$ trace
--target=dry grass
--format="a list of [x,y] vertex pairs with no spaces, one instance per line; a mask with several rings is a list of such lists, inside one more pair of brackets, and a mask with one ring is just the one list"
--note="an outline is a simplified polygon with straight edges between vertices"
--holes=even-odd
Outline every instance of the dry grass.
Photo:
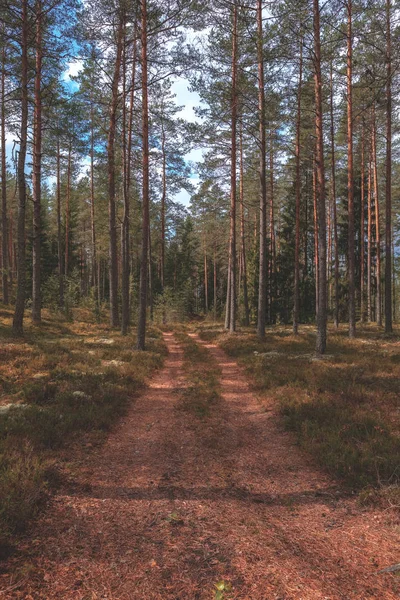
[[61,322],[60,318],[44,311],[44,321],[40,327],[34,326],[27,320],[24,338],[14,338],[11,331],[12,311],[0,307],[0,334],[3,340],[0,356],[0,550],[6,548],[11,535],[23,529],[47,495],[53,483],[54,472],[58,470],[61,459],[66,461],[76,449],[78,441],[80,446],[101,442],[114,423],[125,413],[129,404],[154,370],[161,366],[166,349],[159,330],[150,330],[147,351],[143,353],[134,352],[135,340],[132,335],[123,337],[116,331],[111,331],[108,325],[91,322],[89,311],[76,310],[73,322]]
[[314,357],[315,335],[313,327],[302,326],[300,336],[294,337],[289,327],[279,326],[268,329],[265,341],[261,343],[251,329],[243,330],[232,336],[226,334],[220,326],[201,325],[200,332],[203,338],[217,342],[226,352],[240,361],[252,378],[255,390],[263,397],[275,401],[288,428],[296,433],[299,444],[330,472],[354,488],[391,489],[391,498],[400,478],[400,411],[398,402],[400,374],[400,341],[399,332],[387,337],[374,326],[367,326],[358,332],[357,340],[349,340],[345,329],[338,332],[330,331],[327,358],[317,361]]
[[182,392],[181,397],[180,408],[193,414],[198,418],[203,419],[209,416],[213,407],[220,397],[220,370],[210,353],[199,345],[184,332],[181,329],[175,332],[175,336],[183,349],[184,353],[184,357],[183,368],[189,385]]

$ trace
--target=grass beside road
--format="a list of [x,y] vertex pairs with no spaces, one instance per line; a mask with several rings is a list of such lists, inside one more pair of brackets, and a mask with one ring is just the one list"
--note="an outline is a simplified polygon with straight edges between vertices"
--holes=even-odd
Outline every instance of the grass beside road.
[[176,332],[175,336],[183,348],[184,354],[184,361],[183,368],[189,384],[187,388],[183,391],[179,407],[201,419],[203,419],[209,416],[213,407],[220,398],[220,369],[209,352],[198,344],[184,332]]
[[76,310],[73,322],[63,322],[59,317],[45,312],[43,325],[36,327],[27,320],[24,338],[13,338],[11,331],[12,311],[0,306],[0,334],[2,341],[0,352],[0,557],[6,555],[13,536],[23,530],[49,494],[59,478],[60,466],[82,447],[87,448],[104,440],[107,433],[125,412],[135,395],[145,384],[146,380],[156,368],[161,367],[166,350],[161,333],[155,329],[149,332],[148,350],[142,354],[135,351],[135,340],[133,336],[122,337],[119,332],[111,331],[106,324],[97,324],[88,311]]
[[287,428],[295,433],[300,446],[312,455],[315,461],[351,488],[361,490],[363,499],[385,499],[392,505],[400,505],[400,418],[399,395],[400,367],[400,338],[398,333],[387,338],[374,327],[366,327],[358,332],[357,340],[349,340],[346,331],[330,332],[327,358],[318,361],[314,357],[315,337],[314,328],[302,326],[300,336],[294,337],[289,327],[279,326],[268,329],[265,341],[260,342],[252,330],[244,329],[232,336],[227,335],[220,326],[205,324],[199,327],[201,338],[215,341],[230,355],[244,365],[253,382],[255,390],[263,397],[274,402]]

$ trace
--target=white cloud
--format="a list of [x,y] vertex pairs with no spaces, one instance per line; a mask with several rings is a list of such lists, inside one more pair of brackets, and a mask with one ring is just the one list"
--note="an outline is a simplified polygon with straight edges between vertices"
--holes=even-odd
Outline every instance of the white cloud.
[[177,202],[185,206],[186,207],[189,205],[191,198],[190,194],[185,190],[182,189],[175,197],[175,202]]
[[179,115],[182,118],[189,122],[200,122],[201,120],[194,112],[195,107],[201,106],[200,95],[189,90],[189,84],[188,80],[182,77],[178,77],[172,85],[172,92],[176,94],[176,101],[178,106],[183,106]]
[[73,77],[79,74],[79,73],[83,68],[83,61],[81,60],[74,60],[69,63],[67,68],[62,77],[64,81],[71,81],[71,77]]

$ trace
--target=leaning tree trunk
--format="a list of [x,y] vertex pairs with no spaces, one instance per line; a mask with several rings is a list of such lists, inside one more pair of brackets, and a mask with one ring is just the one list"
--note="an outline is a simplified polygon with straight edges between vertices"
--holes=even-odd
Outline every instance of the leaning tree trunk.
[[142,49],[142,145],[142,166],[143,180],[142,203],[142,245],[140,273],[139,314],[138,322],[137,343],[137,349],[145,351],[146,319],[148,279],[148,265],[149,217],[149,126],[148,103],[148,71],[147,48],[147,0],[142,0],[142,29],[141,33]]
[[386,0],[386,203],[385,236],[385,332],[390,334],[393,330],[392,318],[392,216],[392,118],[392,61],[391,38],[391,0]]
[[267,272],[268,268],[267,259],[267,240],[266,236],[267,218],[267,197],[266,174],[266,129],[264,68],[263,45],[262,0],[257,0],[257,44],[258,66],[258,101],[259,123],[259,210],[260,214],[259,241],[259,278],[258,301],[258,311],[257,334],[260,339],[265,339],[265,334],[267,299]]
[[[6,43],[4,38],[3,42],[2,59],[1,84],[1,116],[0,114],[1,123],[1,200],[2,220],[1,218],[2,241],[2,291],[4,304],[9,304],[9,271],[8,248],[8,231],[7,208],[7,184],[6,179],[7,175],[6,162],[6,132],[5,89],[6,57]],[[5,33],[5,25],[3,28],[3,36]]]
[[318,285],[319,289],[318,298],[317,339],[316,348],[317,355],[325,354],[326,345],[327,308],[326,273],[326,220],[325,197],[325,184],[323,142],[322,88],[321,61],[320,22],[320,13],[319,0],[314,0],[314,19],[313,23],[314,27],[314,63],[315,71],[314,75],[315,83],[316,131],[316,157],[317,179],[318,219],[318,244],[319,254],[318,277]]
[[352,94],[352,0],[347,0],[348,21],[347,28],[347,127],[348,149],[348,277],[349,299],[349,337],[354,339],[356,332],[356,318],[355,295],[355,236],[354,213],[354,178],[353,155],[353,117]]
[[27,148],[28,122],[28,40],[29,36],[28,15],[28,0],[22,0],[21,29],[21,116],[20,139],[17,170],[18,198],[17,250],[17,290],[15,310],[13,320],[13,329],[15,333],[21,335],[23,332],[23,324],[25,304],[26,272],[25,215],[26,217],[26,187],[25,168]]
[[297,99],[296,137],[295,149],[296,165],[296,197],[295,220],[295,254],[294,277],[294,296],[293,319],[293,331],[294,335],[298,334],[300,299],[300,289],[299,282],[300,274],[299,270],[300,250],[300,219],[301,197],[300,159],[300,141],[301,119],[301,102],[302,82],[303,60],[303,39],[301,36],[300,44],[299,77]]
[[37,0],[35,8],[36,26],[36,55],[34,93],[34,135],[32,179],[33,189],[33,234],[32,257],[32,319],[34,323],[41,323],[41,176],[42,154],[42,102],[41,98],[42,58],[43,54],[42,41],[42,4],[41,0]]

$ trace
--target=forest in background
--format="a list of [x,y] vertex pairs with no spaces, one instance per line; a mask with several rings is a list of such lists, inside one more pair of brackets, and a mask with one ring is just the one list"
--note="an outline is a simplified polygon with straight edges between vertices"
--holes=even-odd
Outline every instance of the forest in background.
[[[144,350],[146,319],[164,322],[202,315],[225,319],[225,327],[233,332],[238,324],[255,324],[261,340],[269,323],[293,323],[294,334],[301,323],[317,322],[317,353],[325,353],[327,320],[349,324],[350,337],[356,336],[356,322],[375,322],[390,333],[399,313],[399,198],[398,107],[399,91],[398,4],[389,0],[338,0],[320,5],[318,0],[289,2],[235,1],[200,2],[185,0],[127,2],[123,0],[5,0],[0,9],[1,101],[1,238],[2,292],[4,304],[15,304],[13,331],[22,334],[25,311],[32,311],[33,323],[40,323],[42,306],[70,314],[73,306],[89,306],[99,319],[109,306],[111,325],[126,334],[130,325],[138,330],[137,347]],[[185,122],[172,90],[173,82],[181,76],[201,98],[196,122]],[[65,79],[66,70],[77,60],[82,65],[72,84]],[[203,161],[194,166],[185,157],[195,148],[203,150]],[[181,188],[192,194],[188,208],[174,201]],[[194,171],[198,172],[199,182],[193,186]]]

